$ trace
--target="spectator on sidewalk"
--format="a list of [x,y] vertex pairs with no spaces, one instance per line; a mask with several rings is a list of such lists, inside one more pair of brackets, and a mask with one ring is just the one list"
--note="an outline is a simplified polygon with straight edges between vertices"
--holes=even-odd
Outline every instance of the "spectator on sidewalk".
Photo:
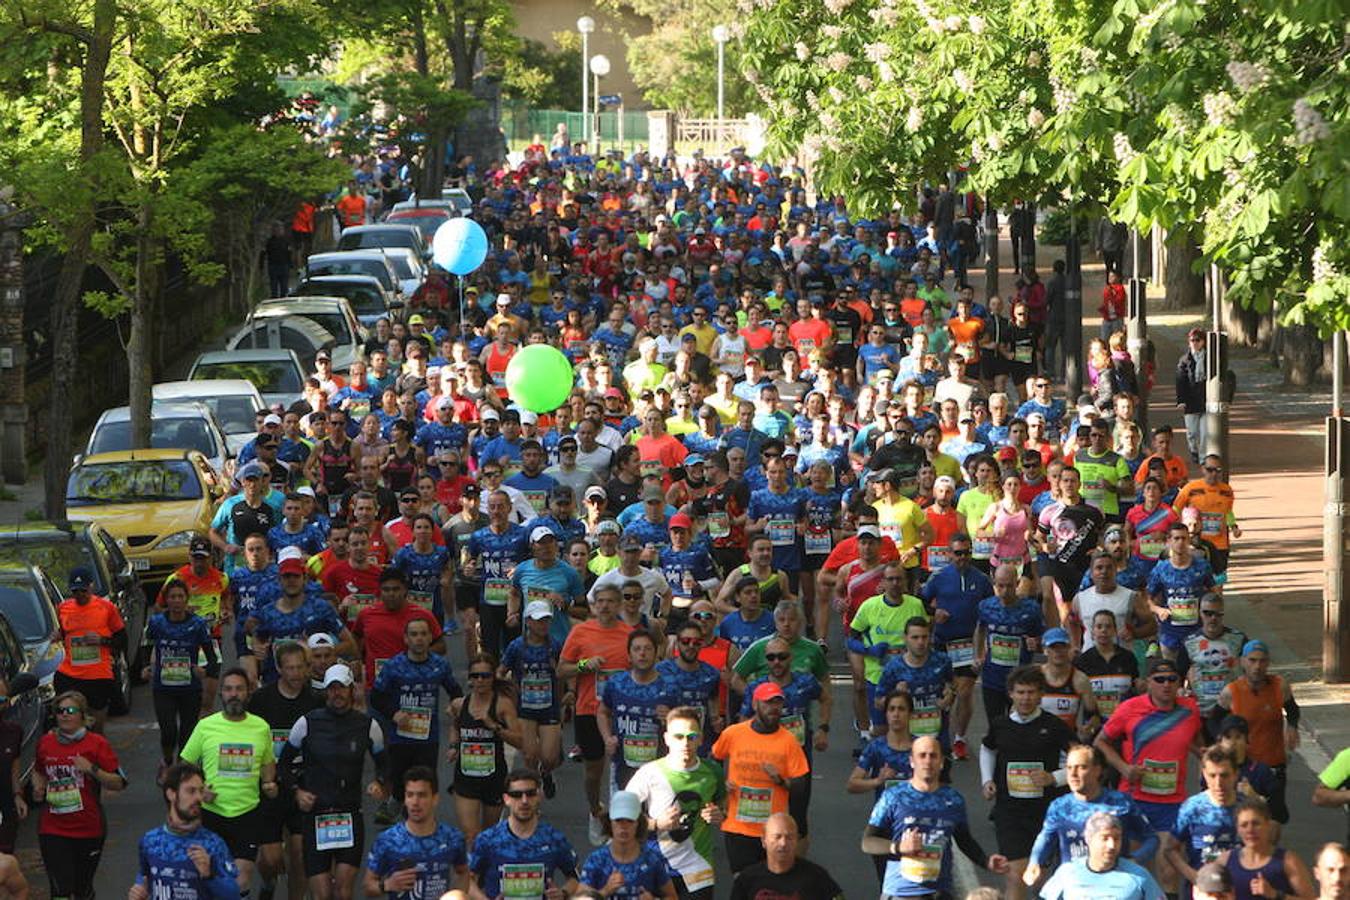
[[1199,328],[1193,328],[1187,334],[1187,348],[1178,361],[1176,369],[1176,406],[1183,410],[1190,453],[1193,462],[1199,462],[1199,455],[1204,444],[1204,420],[1206,389],[1205,333]]

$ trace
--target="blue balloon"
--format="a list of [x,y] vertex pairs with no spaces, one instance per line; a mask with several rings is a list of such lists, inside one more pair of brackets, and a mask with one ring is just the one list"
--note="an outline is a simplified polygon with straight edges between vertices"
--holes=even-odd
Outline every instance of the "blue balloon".
[[433,237],[433,260],[436,265],[458,276],[470,274],[480,267],[486,258],[489,240],[480,225],[471,219],[464,217],[459,217],[447,221],[438,228]]

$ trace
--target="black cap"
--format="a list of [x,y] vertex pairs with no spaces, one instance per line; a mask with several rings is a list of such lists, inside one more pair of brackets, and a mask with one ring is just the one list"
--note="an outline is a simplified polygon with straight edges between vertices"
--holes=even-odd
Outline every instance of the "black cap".
[[1249,722],[1242,716],[1234,714],[1228,714],[1221,721],[1219,727],[1215,733],[1221,737],[1231,731],[1237,731],[1245,735],[1249,734]]
[[1155,657],[1149,659],[1147,669],[1147,675],[1151,676],[1160,672],[1166,672],[1177,674],[1178,670],[1174,661],[1163,657]]
[[205,537],[200,535],[196,535],[190,540],[189,547],[189,555],[210,557],[212,550],[210,541]]
[[94,574],[92,570],[86,566],[78,566],[71,571],[69,577],[69,587],[71,590],[80,589],[86,589],[92,586],[94,581]]
[[549,494],[549,500],[566,500],[573,501],[575,497],[573,490],[569,487],[565,485],[559,484],[552,488]]
[[381,572],[379,580],[381,584],[396,581],[405,585],[408,583],[406,574],[399,567],[390,565],[385,567]]

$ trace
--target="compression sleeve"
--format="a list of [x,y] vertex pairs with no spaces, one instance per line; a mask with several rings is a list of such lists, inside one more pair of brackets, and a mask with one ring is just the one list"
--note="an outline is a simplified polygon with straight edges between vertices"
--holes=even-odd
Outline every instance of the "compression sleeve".
[[971,832],[968,823],[963,823],[953,834],[954,841],[964,854],[980,868],[988,869],[988,856]]
[[1284,710],[1289,724],[1297,730],[1301,717],[1301,711],[1292,693],[1284,705]]

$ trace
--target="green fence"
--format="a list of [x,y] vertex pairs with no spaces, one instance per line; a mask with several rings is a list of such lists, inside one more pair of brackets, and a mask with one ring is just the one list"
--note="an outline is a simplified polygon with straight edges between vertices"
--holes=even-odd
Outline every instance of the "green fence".
[[[559,123],[564,123],[572,141],[583,140],[587,132],[586,123],[587,117],[583,112],[532,108],[522,104],[503,103],[501,109],[501,125],[511,150],[520,150],[529,145],[537,135],[547,147]],[[647,111],[625,111],[610,110],[599,113],[599,135],[601,148],[617,147],[627,151],[648,143]]]

